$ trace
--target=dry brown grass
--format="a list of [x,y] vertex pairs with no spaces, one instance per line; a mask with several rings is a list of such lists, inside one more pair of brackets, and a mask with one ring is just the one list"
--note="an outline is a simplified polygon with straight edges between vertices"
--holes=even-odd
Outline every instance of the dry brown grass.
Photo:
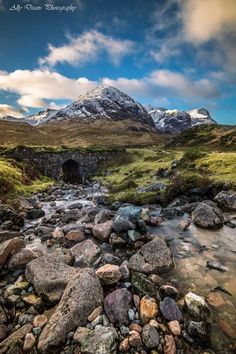
[[59,146],[78,147],[101,146],[130,146],[158,144],[166,143],[168,137],[160,134],[156,133],[154,129],[140,123],[135,123],[131,120],[125,120],[116,122],[107,120],[98,120],[91,122],[86,122],[82,123],[69,121],[59,122],[40,127],[34,127],[24,123],[19,123],[3,121],[0,121],[0,145],[5,146],[25,145],[28,146]]

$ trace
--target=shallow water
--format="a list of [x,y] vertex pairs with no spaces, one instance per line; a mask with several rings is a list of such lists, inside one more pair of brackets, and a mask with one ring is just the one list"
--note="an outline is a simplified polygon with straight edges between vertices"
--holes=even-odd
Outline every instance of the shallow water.
[[[169,280],[172,280],[183,295],[190,291],[208,298],[212,305],[209,305],[212,311],[212,315],[210,320],[212,324],[212,348],[217,353],[236,353],[236,230],[225,226],[217,230],[209,230],[197,227],[192,223],[187,231],[183,231],[178,227],[178,223],[181,218],[176,218],[166,221],[158,227],[152,229],[152,231],[165,237],[174,255],[175,261],[175,269],[165,277]],[[228,271],[224,272],[207,268],[207,261],[216,261],[228,267]],[[218,286],[225,288],[231,295],[225,293],[220,290],[212,291]]]

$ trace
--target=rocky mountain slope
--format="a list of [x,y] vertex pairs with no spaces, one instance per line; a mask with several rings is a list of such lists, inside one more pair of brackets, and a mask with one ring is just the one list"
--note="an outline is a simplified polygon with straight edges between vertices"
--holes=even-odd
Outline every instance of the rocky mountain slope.
[[66,107],[60,110],[50,119],[50,123],[53,122],[68,119],[78,119],[82,121],[89,121],[103,118],[116,121],[126,119],[131,119],[144,124],[154,127],[154,124],[152,119],[144,107],[129,96],[123,92],[113,87],[107,86],[100,86],[80,97],[77,100]]
[[179,110],[168,110],[164,108],[156,108],[148,106],[146,107],[152,110],[148,110],[150,114],[154,121],[156,127],[158,131],[169,134],[174,133],[178,133],[183,131],[194,126],[202,124],[217,124],[210,115],[210,113],[205,108],[195,109],[187,112]]

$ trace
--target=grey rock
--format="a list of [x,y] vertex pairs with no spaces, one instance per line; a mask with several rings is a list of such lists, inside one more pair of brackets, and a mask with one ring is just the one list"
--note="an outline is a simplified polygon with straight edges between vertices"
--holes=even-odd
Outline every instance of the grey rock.
[[87,240],[80,242],[82,243],[77,244],[71,248],[71,251],[77,261],[79,261],[85,264],[92,265],[99,257],[101,255],[102,251],[98,245],[93,241],[93,240],[89,239]]
[[96,214],[94,221],[95,224],[102,223],[103,223],[112,219],[114,215],[115,214],[111,211],[107,209],[103,209],[101,210],[100,210],[98,214]]
[[15,254],[21,250],[24,246],[24,241],[17,237],[0,243],[0,269],[4,266],[10,256]]
[[16,254],[11,256],[7,264],[7,267],[11,270],[13,270],[19,268],[23,268],[32,260],[36,258],[37,258],[37,253],[32,250],[28,248],[23,248],[21,251]]
[[222,211],[218,208],[208,204],[209,203],[203,202],[196,207],[192,213],[192,219],[195,224],[204,228],[218,228],[223,226],[224,221],[224,217]]
[[158,346],[159,344],[160,338],[158,332],[156,328],[148,324],[147,324],[143,327],[142,332],[142,339],[144,344],[148,349],[152,349]]
[[189,321],[187,327],[187,331],[189,335],[195,339],[198,343],[204,347],[206,347],[210,346],[211,342],[211,326],[209,323],[201,321],[202,322]]
[[38,219],[44,216],[45,214],[44,210],[43,210],[39,208],[35,209],[30,209],[27,213],[26,217],[28,218],[26,219],[32,219],[30,220]]
[[185,306],[189,314],[193,319],[199,320],[201,320],[199,321],[208,319],[210,315],[210,311],[208,307],[206,302],[203,297],[197,295],[191,292],[190,292],[186,294],[184,300]]
[[229,210],[236,211],[236,195],[227,191],[222,191],[216,195],[215,199],[214,199],[220,208],[224,210]]
[[138,221],[139,219],[140,221],[141,217],[142,208],[131,205],[129,206],[121,207],[118,211],[113,221],[113,227],[114,231],[118,233],[118,234],[123,231],[127,231],[130,229],[135,229]]
[[208,268],[218,270],[224,272],[228,271],[228,267],[223,265],[220,263],[216,261],[207,261],[207,266]]
[[143,246],[141,248],[136,254],[131,257],[129,261],[130,263],[130,268],[136,271],[146,274],[160,274],[165,273],[174,268],[174,264],[171,252],[167,246],[165,241],[162,237],[156,236],[153,240],[147,243]]
[[33,284],[36,291],[39,296],[41,296],[44,301],[53,302],[59,301],[66,286],[71,278],[78,273],[78,269],[72,267],[66,264],[59,258],[48,255],[37,258],[27,264],[26,269],[25,275],[28,281]]
[[114,354],[118,351],[116,351],[118,338],[118,335],[115,329],[110,327],[101,327],[101,328],[93,330],[86,335],[82,337],[82,339],[80,343],[81,345],[81,353],[88,354]]
[[87,322],[88,316],[99,306],[102,304],[103,298],[103,291],[99,281],[92,269],[86,268],[80,270],[78,274],[71,278],[65,290],[58,306],[41,333],[38,344],[38,348],[41,353],[49,353],[52,348],[56,347],[65,342],[67,334],[75,329],[79,326],[84,326]]

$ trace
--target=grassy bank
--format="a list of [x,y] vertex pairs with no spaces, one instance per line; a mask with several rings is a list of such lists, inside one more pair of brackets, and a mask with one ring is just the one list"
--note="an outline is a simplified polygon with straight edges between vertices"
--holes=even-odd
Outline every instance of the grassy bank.
[[0,158],[0,198],[5,200],[8,199],[12,199],[16,198],[20,196],[28,196],[33,193],[37,193],[46,189],[54,182],[46,177],[42,177],[38,171],[34,171],[31,166],[29,166],[23,163],[17,163],[13,160],[8,159],[4,158]]
[[[158,195],[159,200],[168,200],[174,197],[178,194],[184,193],[193,188],[203,188],[210,183],[228,184],[230,188],[236,189],[236,153],[207,150],[189,148],[169,149],[160,149],[154,145],[147,148],[127,149],[127,154],[129,157],[126,162],[118,166],[111,167],[107,175],[98,178],[104,183],[109,190],[109,201],[115,201],[128,202],[136,204],[155,203]],[[166,187],[165,191],[152,191],[140,192],[141,187],[146,188],[155,183],[163,183]],[[177,160],[177,166],[175,169],[171,168],[172,164]],[[162,171],[167,171],[167,176],[163,177]]]

